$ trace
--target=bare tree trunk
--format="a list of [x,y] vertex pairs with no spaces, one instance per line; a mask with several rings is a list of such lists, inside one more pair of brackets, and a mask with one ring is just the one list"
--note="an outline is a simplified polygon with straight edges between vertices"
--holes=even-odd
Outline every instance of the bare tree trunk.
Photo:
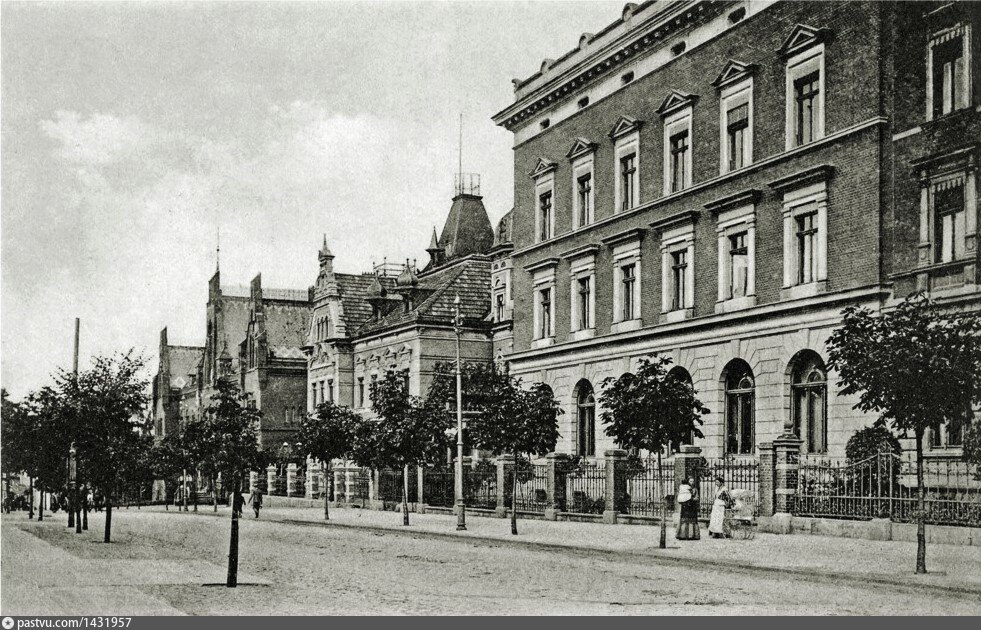
[[658,491],[662,506],[662,515],[660,524],[659,543],[659,549],[666,549],[666,530],[667,508],[667,502],[664,490],[662,474],[661,457],[661,452],[659,449],[657,458],[658,470]]
[[67,528],[73,528],[75,524],[75,520],[74,515],[75,515],[74,500],[74,492],[70,487],[66,493],[66,505],[68,516]]
[[518,471],[518,459],[519,455],[516,451],[514,454],[514,467],[512,475],[511,510],[511,535],[518,535],[517,526],[517,507],[516,503]]
[[192,484],[193,489],[193,511],[198,513],[198,479],[199,473],[196,469],[194,472]]
[[107,492],[105,495],[105,514],[104,543],[110,543],[112,515],[112,499],[111,494]]
[[917,507],[917,547],[916,570],[916,574],[926,574],[926,546],[925,501],[925,494],[923,470],[923,429],[918,429],[915,434],[916,440],[917,464],[917,492],[918,496]]
[[45,493],[43,489],[40,491],[39,498],[38,521],[43,523],[44,517],[44,505]]
[[216,483],[215,478],[212,476],[210,480],[211,484],[213,501],[213,512],[217,512],[217,499],[218,499]]
[[329,520],[329,511],[330,489],[333,485],[332,480],[332,472],[330,462],[325,462],[322,466],[324,473],[324,520]]
[[82,507],[82,528],[84,531],[88,531],[88,493],[87,489],[84,489],[81,497]]
[[409,467],[407,463],[403,470],[403,499],[402,503],[403,511],[403,526],[409,526],[409,517],[407,496],[409,487],[408,478],[408,473]]
[[29,479],[29,520],[33,520],[34,516],[34,502],[33,479],[32,475]]
[[239,537],[239,521],[238,512],[236,508],[238,504],[240,491],[238,479],[236,480],[233,491],[231,528],[226,587],[232,588],[237,587],[238,559]]
[[181,483],[181,492],[184,511],[187,512],[188,510],[188,502],[189,486],[186,469],[184,469],[182,478]]

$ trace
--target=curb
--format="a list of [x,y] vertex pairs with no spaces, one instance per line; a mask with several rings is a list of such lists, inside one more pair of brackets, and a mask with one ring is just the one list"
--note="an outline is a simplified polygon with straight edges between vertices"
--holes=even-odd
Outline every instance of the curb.
[[[577,552],[581,554],[614,558],[625,558],[635,561],[653,561],[682,566],[717,568],[760,574],[788,576],[826,583],[837,583],[843,581],[855,584],[876,584],[922,592],[931,592],[941,595],[963,597],[981,597],[981,588],[975,589],[958,585],[920,584],[913,581],[913,576],[902,578],[892,578],[869,574],[843,573],[819,569],[803,569],[765,566],[746,563],[696,558],[680,558],[648,552],[622,551],[575,545],[507,539],[467,533],[459,534],[454,531],[438,532],[390,527],[366,524],[341,523],[334,521],[313,521],[284,518],[268,518],[264,521],[304,527],[328,527],[416,536],[424,538],[474,542],[489,544],[502,544],[517,548],[554,552]],[[198,515],[213,517],[224,515],[199,511]]]

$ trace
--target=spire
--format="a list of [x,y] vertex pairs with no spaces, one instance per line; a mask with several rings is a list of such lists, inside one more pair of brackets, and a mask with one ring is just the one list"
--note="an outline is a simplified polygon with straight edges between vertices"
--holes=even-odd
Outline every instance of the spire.
[[220,225],[216,229],[216,273],[220,272]]
[[406,259],[406,263],[404,269],[397,279],[396,283],[398,287],[403,288],[415,287],[419,281],[414,271],[410,265],[409,259]]
[[330,250],[327,243],[326,234],[324,234],[323,239],[323,244],[318,256],[321,262],[325,261],[327,259],[331,259],[335,257]]

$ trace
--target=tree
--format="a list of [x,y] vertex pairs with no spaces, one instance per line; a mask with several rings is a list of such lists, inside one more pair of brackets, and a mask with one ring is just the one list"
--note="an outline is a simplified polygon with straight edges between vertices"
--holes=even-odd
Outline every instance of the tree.
[[80,470],[84,471],[85,479],[101,489],[106,502],[104,542],[109,543],[111,539],[112,502],[115,491],[127,478],[139,473],[141,464],[145,459],[145,451],[150,448],[149,429],[143,412],[147,403],[147,381],[141,376],[146,361],[130,352],[124,354],[94,357],[92,368],[76,375],[63,371],[55,378],[60,408],[54,417],[66,425],[65,432],[72,436],[76,445]]
[[975,422],[969,425],[965,435],[963,449],[963,457],[974,469],[974,479],[981,482],[981,423]]
[[265,463],[265,453],[260,449],[259,430],[260,412],[246,404],[234,382],[226,378],[219,378],[215,384],[215,390],[202,418],[203,442],[221,446],[213,455],[214,471],[219,474],[232,486],[233,494],[228,569],[226,587],[237,587],[239,528],[239,516],[237,508],[241,501],[240,497],[242,482],[251,470],[262,469]]
[[[517,495],[518,471],[523,456],[543,456],[554,450],[559,436],[557,417],[562,411],[550,388],[541,383],[536,383],[527,389],[523,388],[521,381],[504,368],[500,368],[494,363],[471,368],[471,399],[464,398],[466,405],[476,412],[468,423],[468,432],[474,446],[491,451],[494,455],[513,454],[515,461],[515,470],[511,477],[512,486],[511,491],[512,500]],[[512,502],[511,519],[511,534],[517,535],[516,506]]]
[[10,476],[26,471],[32,458],[34,433],[27,407],[21,403],[15,403],[10,400],[6,389],[1,389],[0,394],[0,416],[2,420],[0,424],[0,470],[3,474],[5,481],[5,494],[4,511],[9,513],[12,504],[10,486]]
[[[361,420],[360,415],[346,407],[336,405],[329,401],[320,404],[315,411],[302,419],[296,439],[302,452],[318,459],[322,462],[326,481],[331,479],[333,460],[343,457],[351,452],[358,424]],[[329,492],[325,491],[324,502],[324,519],[329,521]]]
[[829,367],[837,371],[840,379],[839,395],[859,395],[855,408],[867,412],[875,412],[898,433],[914,433],[916,448],[918,504],[917,511],[917,548],[916,573],[926,573],[925,494],[923,479],[923,439],[926,430],[944,424],[955,429],[968,419],[971,406],[981,400],[981,379],[976,378],[981,371],[981,318],[974,314],[944,312],[921,293],[907,298],[893,310],[876,315],[869,308],[849,307],[844,310],[842,325],[829,337]]
[[354,449],[356,454],[363,459],[359,464],[378,469],[385,467],[403,470],[403,525],[409,525],[408,501],[408,466],[419,466],[435,461],[444,454],[449,442],[446,433],[449,423],[445,410],[441,413],[435,413],[417,398],[408,393],[408,380],[404,373],[392,370],[382,379],[373,385],[370,392],[370,399],[378,420],[370,420],[356,429],[355,436],[362,441],[359,448]]
[[[607,378],[602,383],[603,391],[599,399],[603,410],[601,417],[606,435],[613,437],[622,448],[657,453],[658,471],[658,484],[665,501],[661,476],[661,453],[671,444],[681,444],[692,437],[703,437],[699,427],[703,424],[702,417],[710,412],[699,400],[691,383],[684,379],[676,378],[668,373],[673,360],[668,357],[660,357],[656,353],[642,359],[636,374],[625,374],[617,379]],[[666,548],[666,512],[661,519],[659,548]]]

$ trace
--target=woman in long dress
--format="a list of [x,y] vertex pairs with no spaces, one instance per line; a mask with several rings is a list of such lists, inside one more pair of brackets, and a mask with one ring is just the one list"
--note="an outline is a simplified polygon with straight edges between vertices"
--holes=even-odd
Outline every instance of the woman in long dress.
[[680,485],[678,495],[678,501],[680,505],[680,522],[676,536],[677,540],[700,540],[700,533],[698,521],[699,507],[699,500],[698,486],[693,478],[690,478]]
[[731,537],[731,533],[729,519],[729,510],[731,509],[732,499],[725,485],[723,478],[720,476],[716,478],[716,491],[709,523],[709,533],[714,538],[727,538]]

